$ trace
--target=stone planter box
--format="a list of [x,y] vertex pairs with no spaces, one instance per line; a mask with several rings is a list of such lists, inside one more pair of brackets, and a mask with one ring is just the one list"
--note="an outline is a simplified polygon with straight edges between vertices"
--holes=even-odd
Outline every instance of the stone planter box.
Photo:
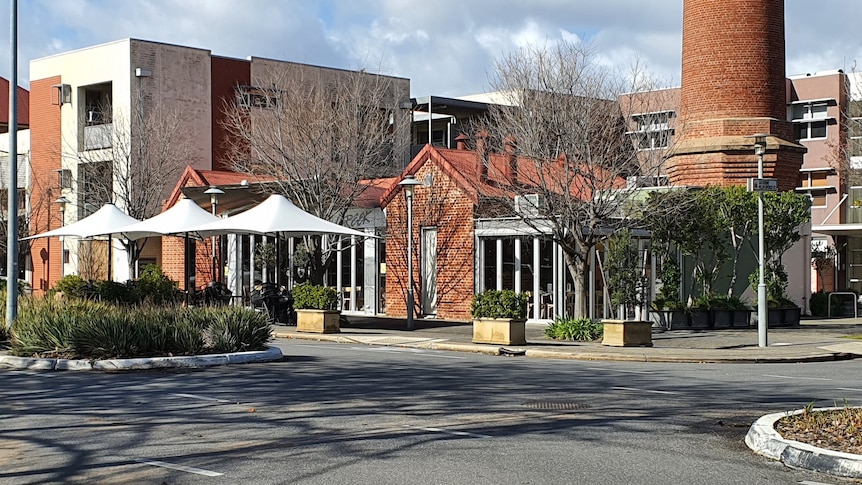
[[340,333],[340,311],[327,310],[297,309],[296,314],[297,332],[320,333]]
[[603,336],[602,345],[613,346],[652,346],[652,322],[644,321],[608,320],[602,320],[603,326]]
[[526,345],[525,330],[525,325],[526,319],[506,319],[484,318],[478,318],[473,320],[473,343],[508,345]]

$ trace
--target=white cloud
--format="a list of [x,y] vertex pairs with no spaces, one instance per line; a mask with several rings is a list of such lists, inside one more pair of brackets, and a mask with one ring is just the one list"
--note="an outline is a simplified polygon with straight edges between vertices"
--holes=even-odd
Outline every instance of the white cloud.
[[[410,0],[139,0],[30,0],[19,3],[19,81],[28,85],[30,59],[128,37],[187,45],[211,50],[214,54],[242,58],[251,55],[345,68],[377,68],[386,73],[411,78],[413,95],[456,95],[483,91],[496,57],[528,44],[542,44],[561,40],[589,42],[611,63],[627,63],[636,56],[658,77],[679,83],[682,0],[621,0],[598,2],[591,0],[535,0],[528,2],[509,0],[437,0],[429,3]],[[862,56],[862,37],[857,35],[858,2],[842,0],[821,0],[817,3],[786,1],[787,71],[791,73],[841,68],[850,69]],[[9,38],[0,36],[0,76],[9,77]]]

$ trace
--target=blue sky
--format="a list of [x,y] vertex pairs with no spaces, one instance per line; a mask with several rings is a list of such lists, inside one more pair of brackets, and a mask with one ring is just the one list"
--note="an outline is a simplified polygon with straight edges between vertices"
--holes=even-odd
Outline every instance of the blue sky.
[[[259,56],[348,69],[360,68],[410,78],[412,95],[468,95],[486,90],[495,59],[523,45],[558,41],[562,39],[586,39],[611,63],[623,67],[638,57],[654,75],[669,85],[679,85],[682,0],[460,0],[438,0],[422,2],[406,0],[19,0],[19,83],[29,87],[29,60],[36,58],[129,37],[210,49],[213,54],[234,57]],[[787,72],[793,74],[841,68],[849,71],[862,60],[861,3],[857,0],[786,0]],[[11,0],[1,0],[0,11],[0,76],[9,78],[10,62],[8,25]]]

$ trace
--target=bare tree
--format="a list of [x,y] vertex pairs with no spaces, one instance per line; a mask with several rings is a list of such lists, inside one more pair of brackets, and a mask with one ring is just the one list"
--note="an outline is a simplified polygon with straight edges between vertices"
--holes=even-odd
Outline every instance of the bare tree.
[[[106,203],[114,203],[132,217],[142,220],[161,213],[163,202],[171,187],[166,181],[176,180],[192,154],[189,143],[185,143],[183,125],[179,113],[160,104],[134,99],[129,111],[108,105],[99,105],[95,116],[89,113],[82,121],[84,128],[83,147],[67,147],[66,156],[78,163],[77,190],[78,218],[86,217]],[[128,258],[129,274],[134,276],[134,268],[143,248],[143,243],[121,239]],[[83,258],[82,263],[93,258]]]
[[[491,136],[488,141],[495,150],[516,153],[523,161],[515,168],[503,171],[507,187],[517,195],[537,194],[539,203],[529,211],[520,211],[521,219],[533,228],[550,230],[550,237],[561,246],[568,270],[574,282],[576,298],[574,316],[587,316],[589,263],[592,250],[610,234],[634,222],[627,212],[635,206],[630,202],[638,184],[626,184],[627,178],[633,176],[658,175],[660,167],[661,144],[668,141],[646,138],[652,145],[645,147],[637,137],[649,133],[667,134],[667,130],[653,131],[650,127],[668,123],[667,115],[661,120],[661,107],[667,107],[667,100],[658,96],[625,96],[626,93],[647,92],[659,93],[637,64],[629,72],[621,72],[607,66],[589,46],[564,42],[553,46],[525,48],[498,61],[490,86],[506,100],[501,105],[492,106],[485,129]],[[512,199],[506,199],[509,211],[515,213]],[[641,131],[628,120],[639,120]]]
[[[224,125],[232,140],[231,151],[234,170],[274,180],[273,186],[302,209],[318,217],[341,224],[347,212],[370,186],[361,180],[393,175],[400,170],[408,125],[405,112],[398,106],[408,94],[406,80],[360,72],[356,73],[282,64],[273,67],[253,86],[237,87],[237,103],[226,103]],[[310,280],[319,283],[332,256],[332,247],[321,248],[322,237],[307,237],[305,243],[309,256]],[[338,238],[327,238],[332,243]]]

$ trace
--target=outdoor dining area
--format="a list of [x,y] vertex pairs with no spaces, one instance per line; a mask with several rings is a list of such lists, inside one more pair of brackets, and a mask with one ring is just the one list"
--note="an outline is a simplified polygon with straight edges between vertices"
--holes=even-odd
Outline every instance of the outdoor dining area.
[[[141,221],[129,216],[113,204],[106,204],[88,217],[56,229],[25,238],[72,237],[84,240],[108,239],[108,279],[112,279],[113,239],[137,240],[153,237],[171,237],[182,238],[185,253],[183,283],[181,287],[186,305],[221,305],[228,304],[248,306],[267,312],[272,321],[286,321],[290,319],[293,301],[290,292],[290,282],[242,279],[242,287],[231,288],[220,279],[218,268],[223,268],[223,261],[217,261],[222,255],[217,255],[215,237],[227,235],[243,235],[282,239],[317,235],[360,238],[375,237],[370,234],[327,221],[302,210],[281,194],[272,194],[257,205],[227,217],[218,217],[188,198],[181,198],[171,207],[154,217]],[[190,242],[201,241],[212,237],[212,280],[200,286],[196,285],[194,259],[189,257]]]

